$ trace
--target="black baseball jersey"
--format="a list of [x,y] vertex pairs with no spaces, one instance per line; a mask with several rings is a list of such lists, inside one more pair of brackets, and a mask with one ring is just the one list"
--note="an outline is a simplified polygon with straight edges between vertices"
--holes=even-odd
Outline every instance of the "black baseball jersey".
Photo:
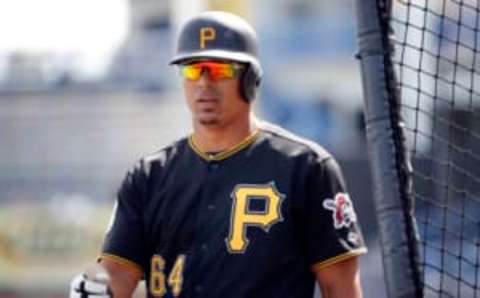
[[311,270],[312,265],[325,266],[366,252],[356,216],[338,165],[328,153],[318,145],[295,136],[275,126],[264,123],[258,131],[230,150],[213,155],[204,154],[196,147],[191,138],[185,138],[141,160],[127,175],[120,189],[101,257],[122,263],[128,268],[143,271],[148,288],[148,297],[274,298],[313,298],[315,278]]

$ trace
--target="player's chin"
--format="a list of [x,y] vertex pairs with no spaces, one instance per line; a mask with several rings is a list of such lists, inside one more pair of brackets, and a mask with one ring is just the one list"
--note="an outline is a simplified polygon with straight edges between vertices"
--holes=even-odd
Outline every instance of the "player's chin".
[[197,115],[197,122],[205,126],[217,126],[221,124],[221,120],[218,114],[211,112],[203,112],[198,114]]
[[216,127],[220,126],[221,122],[216,119],[203,119],[199,121],[200,124],[204,126],[215,127]]

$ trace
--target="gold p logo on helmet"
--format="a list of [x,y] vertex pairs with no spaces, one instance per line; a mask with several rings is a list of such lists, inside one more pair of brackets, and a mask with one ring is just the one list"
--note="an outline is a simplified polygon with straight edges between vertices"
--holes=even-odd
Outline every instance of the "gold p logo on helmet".
[[216,32],[214,28],[212,27],[203,27],[201,28],[200,29],[200,48],[203,49],[205,48],[207,40],[208,41],[210,41],[215,40],[216,36]]

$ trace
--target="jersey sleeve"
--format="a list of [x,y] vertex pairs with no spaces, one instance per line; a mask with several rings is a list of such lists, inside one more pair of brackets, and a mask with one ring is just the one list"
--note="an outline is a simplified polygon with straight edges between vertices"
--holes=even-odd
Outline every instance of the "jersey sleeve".
[[108,259],[126,266],[127,269],[144,271],[146,267],[145,254],[146,246],[143,216],[143,208],[146,195],[146,176],[141,162],[128,172],[122,183],[117,195],[116,201],[114,206],[105,238],[103,247],[100,259]]
[[305,233],[307,254],[311,265],[325,267],[332,264],[367,252],[351,199],[347,191],[341,170],[337,162],[331,157],[328,158],[320,161],[316,161],[310,174],[307,190],[307,195],[305,207]]

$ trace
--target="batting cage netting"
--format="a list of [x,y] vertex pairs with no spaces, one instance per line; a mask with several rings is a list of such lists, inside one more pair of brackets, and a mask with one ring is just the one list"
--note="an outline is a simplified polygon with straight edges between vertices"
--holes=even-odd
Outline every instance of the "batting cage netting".
[[413,162],[413,197],[416,202],[415,214],[420,234],[421,256],[420,262],[425,296],[446,297],[480,297],[480,113],[480,90],[479,21],[480,8],[478,0],[442,0],[424,1],[395,1],[391,21],[395,34],[395,45],[394,64],[397,69],[401,98],[401,111],[406,122],[407,144]]
[[[393,145],[384,155],[384,159],[391,158],[396,160],[392,167],[397,179],[390,191],[400,193],[389,206],[381,196],[389,196],[388,190],[376,191],[384,262],[389,297],[480,297],[480,61],[479,52],[480,2],[476,0],[379,0],[369,1],[358,1],[360,55],[365,95],[379,99],[366,98],[367,135],[374,174],[376,184],[388,179],[381,175],[389,172],[389,162],[378,157],[381,131]],[[402,220],[387,218],[398,215],[405,216]],[[399,222],[398,229],[393,229],[395,220]],[[374,10],[375,14],[367,13],[368,8]],[[385,210],[399,210],[390,214]],[[407,289],[402,294],[402,283]],[[401,261],[402,256],[409,261]],[[407,172],[408,178],[402,177]],[[383,113],[382,108],[389,112]]]

